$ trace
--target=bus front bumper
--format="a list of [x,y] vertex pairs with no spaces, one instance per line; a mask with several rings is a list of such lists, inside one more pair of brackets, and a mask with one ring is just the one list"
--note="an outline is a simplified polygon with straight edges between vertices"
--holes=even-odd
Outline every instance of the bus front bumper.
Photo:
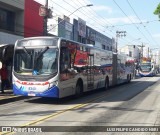
[[54,86],[47,90],[43,92],[29,91],[24,91],[21,86],[20,90],[16,85],[13,84],[13,89],[14,95],[19,95],[28,96],[43,97],[48,97],[59,98],[59,90],[57,86]]

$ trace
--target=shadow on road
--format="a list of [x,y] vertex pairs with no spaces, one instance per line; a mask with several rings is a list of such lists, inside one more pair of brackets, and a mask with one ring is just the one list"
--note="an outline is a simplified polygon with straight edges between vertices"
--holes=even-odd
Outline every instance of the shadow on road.
[[[82,104],[86,102],[93,102],[98,103],[99,101],[98,99],[102,97],[102,100],[104,100],[104,102],[110,102],[125,101],[129,100],[133,98],[140,93],[144,91],[149,87],[153,85],[157,81],[144,81],[136,79],[135,80],[127,84],[121,84],[121,85],[109,88],[107,91],[102,90],[104,89],[99,89],[89,92],[84,93],[82,97],[78,98],[74,98],[74,96],[72,96],[60,99],[48,98],[41,98],[27,100],[26,102],[32,103],[43,104]],[[159,76],[158,74],[157,78]]]

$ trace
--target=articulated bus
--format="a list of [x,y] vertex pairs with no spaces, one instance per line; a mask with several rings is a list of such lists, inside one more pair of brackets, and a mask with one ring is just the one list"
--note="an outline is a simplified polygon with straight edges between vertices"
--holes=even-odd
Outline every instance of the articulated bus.
[[111,86],[126,82],[130,82],[132,78],[132,72],[126,66],[126,57],[119,55],[115,54],[110,51],[100,49],[94,46],[80,43],[66,39],[58,37],[32,37],[30,38],[26,38],[19,40],[15,43],[13,66],[12,74],[13,78],[13,90],[15,95],[17,95],[47,97],[61,98],[72,95],[80,96],[84,92],[85,92],[100,88],[108,89],[109,86]]

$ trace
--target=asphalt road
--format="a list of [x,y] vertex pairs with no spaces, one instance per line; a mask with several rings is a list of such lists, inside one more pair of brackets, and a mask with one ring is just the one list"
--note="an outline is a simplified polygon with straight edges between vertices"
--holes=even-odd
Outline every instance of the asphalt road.
[[[76,99],[71,98],[71,97],[60,100],[51,99],[34,97],[29,99],[24,99],[6,104],[0,106],[0,126],[17,126],[23,128],[27,126],[45,126],[45,130],[52,131],[59,131],[50,133],[51,134],[103,134],[158,134],[158,132],[152,133],[154,132],[103,132],[96,132],[95,128],[99,126],[103,130],[104,130],[103,126],[141,126],[159,126],[160,122],[160,85],[159,76],[154,77],[141,78],[133,80],[130,84],[124,84],[110,89],[106,91],[99,90],[85,94],[83,97]],[[72,133],[70,132],[65,132],[69,130],[76,131]],[[86,132],[80,133],[80,131],[83,131],[86,130]],[[92,129],[91,126],[96,126]],[[61,126],[68,126],[67,128]],[[59,126],[61,127],[53,127],[55,126]],[[40,134],[46,134],[45,132]],[[62,130],[64,132],[60,132]],[[92,131],[94,132],[87,132]]]

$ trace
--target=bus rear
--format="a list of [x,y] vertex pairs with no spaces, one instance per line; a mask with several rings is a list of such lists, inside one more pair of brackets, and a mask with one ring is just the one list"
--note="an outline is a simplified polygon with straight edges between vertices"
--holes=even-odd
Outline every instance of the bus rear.
[[59,53],[58,48],[58,38],[45,37],[43,38],[28,38],[21,40],[17,41],[15,45],[14,57],[13,66],[13,74],[12,72],[13,78],[13,90],[15,95],[33,96],[50,97],[54,97],[58,98],[59,96],[57,84],[58,76],[58,57]]

